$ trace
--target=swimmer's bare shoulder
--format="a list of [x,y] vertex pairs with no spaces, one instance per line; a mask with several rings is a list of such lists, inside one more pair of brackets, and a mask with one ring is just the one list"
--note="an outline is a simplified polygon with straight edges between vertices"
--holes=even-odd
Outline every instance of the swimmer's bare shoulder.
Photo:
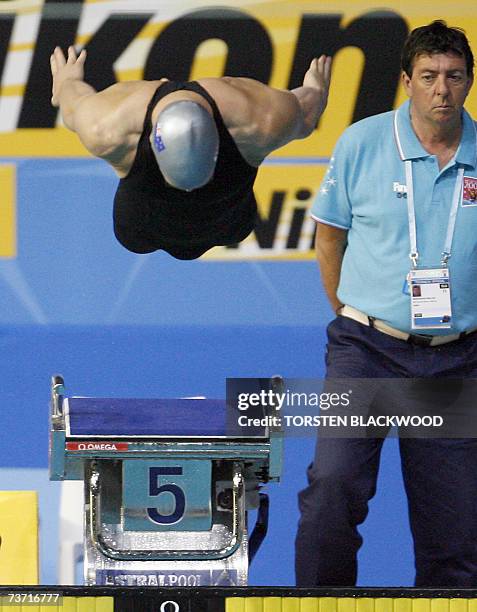
[[223,77],[218,79],[200,79],[199,83],[207,90],[214,99],[218,106],[225,124],[243,156],[253,165],[258,166],[270,152],[285,144],[294,137],[294,123],[302,115],[296,98],[290,91],[273,88],[253,79],[242,77]]
[[93,102],[96,119],[89,140],[82,139],[86,147],[96,156],[101,158],[110,163],[120,177],[128,173],[134,159],[143,127],[147,107],[155,91],[166,79],[155,81],[134,81],[117,83],[95,94]]

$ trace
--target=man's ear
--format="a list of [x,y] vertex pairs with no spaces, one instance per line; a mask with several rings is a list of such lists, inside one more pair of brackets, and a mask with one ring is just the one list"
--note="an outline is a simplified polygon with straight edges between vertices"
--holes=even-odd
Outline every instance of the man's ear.
[[469,79],[467,93],[469,93],[473,85],[474,81],[474,77],[472,76],[470,76]]
[[407,95],[410,96],[411,92],[412,92],[411,77],[404,71],[402,71],[401,76],[401,80],[404,88]]

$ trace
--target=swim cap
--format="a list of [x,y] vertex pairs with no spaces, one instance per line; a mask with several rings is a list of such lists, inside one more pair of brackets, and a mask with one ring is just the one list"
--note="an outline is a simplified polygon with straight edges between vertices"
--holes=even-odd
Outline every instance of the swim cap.
[[167,182],[178,189],[191,191],[207,184],[213,176],[219,148],[219,138],[214,119],[208,111],[198,103],[187,100],[182,100],[170,104],[162,110],[154,127],[151,140],[152,149],[162,174]]

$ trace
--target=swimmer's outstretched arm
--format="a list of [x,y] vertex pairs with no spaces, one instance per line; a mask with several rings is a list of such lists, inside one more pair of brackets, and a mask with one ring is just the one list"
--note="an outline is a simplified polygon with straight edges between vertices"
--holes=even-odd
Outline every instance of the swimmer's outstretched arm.
[[298,99],[303,115],[303,121],[301,131],[301,137],[306,137],[315,129],[318,121],[324,111],[327,104],[331,75],[331,57],[323,55],[318,58],[313,59],[308,70],[305,75],[302,86],[291,91]]
[[78,106],[85,98],[97,93],[93,87],[84,82],[84,65],[86,58],[86,51],[83,49],[78,57],[74,48],[71,45],[68,50],[68,55],[66,59],[62,50],[57,46],[50,58],[50,64],[52,76],[52,96],[51,101],[53,106],[60,108],[63,121],[66,127],[76,132],[74,119],[75,111]]
[[[52,78],[52,105],[59,108],[65,126],[77,134],[83,144],[89,152],[114,164],[117,160],[121,160],[134,146],[130,143],[131,135],[141,134],[144,111],[144,102],[130,95],[144,88],[145,81],[135,81],[115,84],[99,92],[84,81],[84,65],[86,58],[85,49],[78,55],[71,45],[66,58],[61,48],[56,47],[50,58]],[[133,98],[132,103],[124,104],[125,100]],[[122,112],[118,113],[119,106],[123,108]]]
[[331,75],[331,58],[323,55],[312,61],[304,77],[302,86],[293,90],[276,89],[250,78],[234,77],[223,77],[219,79],[206,78],[198,80],[209,92],[217,103],[225,123],[241,152],[247,160],[254,165],[259,165],[268,154],[294,140],[305,138],[312,133],[327,104]]
[[[312,61],[304,77],[302,86],[291,91],[275,89],[252,79],[236,77],[207,78],[198,80],[209,92],[217,103],[226,125],[242,153],[249,162],[258,165],[269,153],[293,140],[307,137],[314,129],[327,104],[331,73],[331,58],[323,55]],[[52,104],[60,109],[65,126],[76,133],[88,151],[118,167],[135,152],[137,140],[143,129],[144,110],[160,81],[134,81],[115,84],[99,92],[84,82],[85,49],[78,56],[73,46],[68,48],[67,58],[58,46],[50,58],[52,77]]]

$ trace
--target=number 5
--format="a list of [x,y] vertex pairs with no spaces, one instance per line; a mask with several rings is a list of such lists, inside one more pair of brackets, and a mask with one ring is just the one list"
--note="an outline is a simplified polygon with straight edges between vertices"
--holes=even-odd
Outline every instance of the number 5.
[[175,523],[181,520],[185,512],[185,498],[184,491],[176,484],[169,484],[159,485],[159,476],[182,475],[182,467],[151,467],[149,470],[149,496],[158,496],[164,492],[168,492],[173,495],[175,503],[174,511],[170,514],[165,515],[160,513],[156,508],[147,508],[147,514],[152,521],[162,525]]

